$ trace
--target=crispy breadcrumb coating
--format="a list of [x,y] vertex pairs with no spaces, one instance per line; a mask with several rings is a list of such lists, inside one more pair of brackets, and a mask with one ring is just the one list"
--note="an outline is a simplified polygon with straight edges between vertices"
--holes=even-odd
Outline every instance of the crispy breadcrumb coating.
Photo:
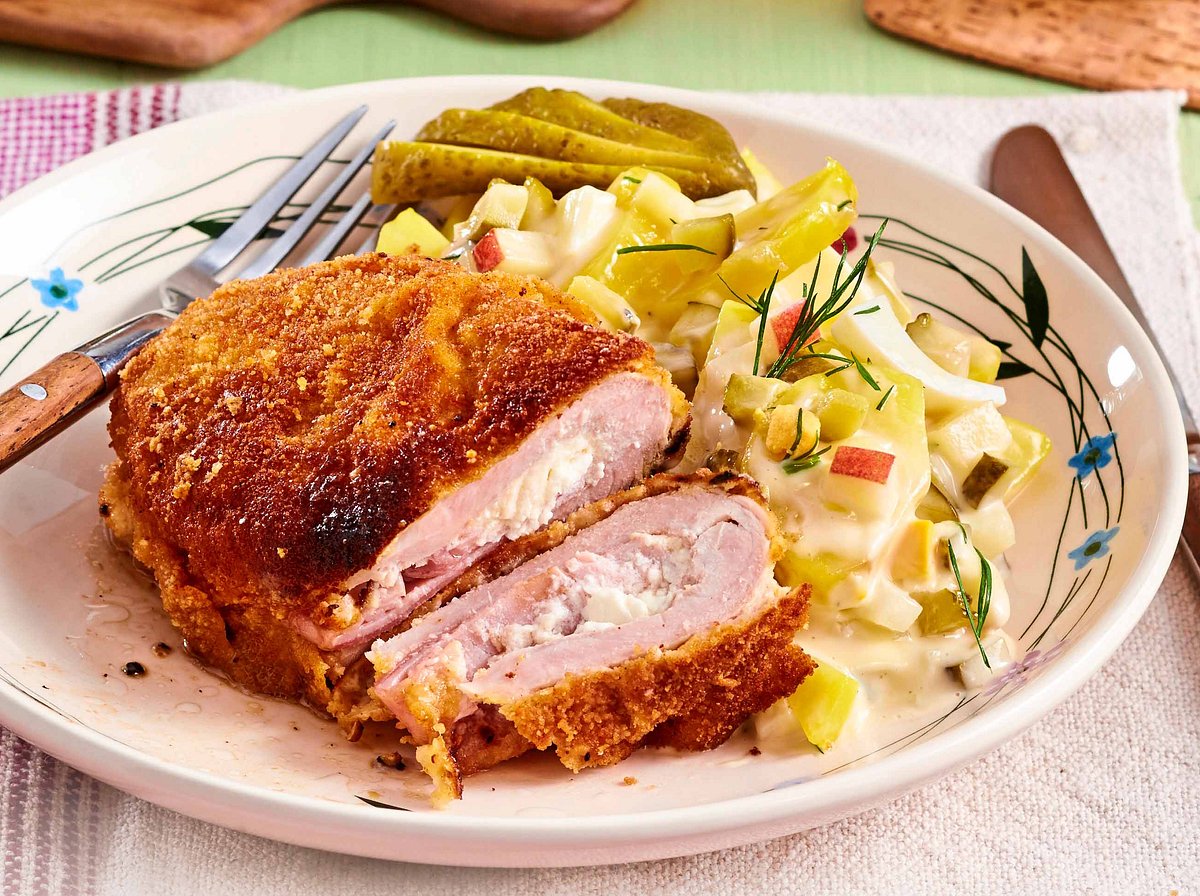
[[129,363],[112,401],[111,440],[117,456],[101,494],[112,530],[156,576],[167,610],[194,653],[255,691],[300,698],[323,710],[342,665],[293,632],[288,617],[303,612],[322,625],[342,626],[356,611],[342,582],[371,565],[398,533],[444,496],[478,477],[520,445],[533,431],[607,376],[630,370],[663,383],[673,396],[679,429],[686,419],[686,404],[653,359],[653,348],[637,338],[602,330],[589,310],[539,279],[500,274],[474,275],[447,261],[378,255],[351,257],[226,285],[197,301]]

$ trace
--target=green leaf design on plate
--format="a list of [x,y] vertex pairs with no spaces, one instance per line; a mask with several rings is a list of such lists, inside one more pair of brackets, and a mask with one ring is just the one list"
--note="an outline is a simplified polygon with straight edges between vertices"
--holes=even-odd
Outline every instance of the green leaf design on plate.
[[1003,380],[1019,377],[1033,372],[1033,369],[1027,365],[1019,361],[1005,361],[1000,364],[998,370],[996,380]]
[[[220,237],[235,222],[236,218],[221,219],[195,220],[188,222],[188,226],[214,239]],[[282,235],[285,231],[274,227],[268,227],[255,239],[274,238]]]
[[1049,323],[1049,311],[1047,294],[1044,285],[1025,248],[1022,246],[1022,295],[1026,312],[1026,317],[1034,346],[1040,348],[1045,339]]
[[413,811],[403,807],[396,806],[356,794],[356,798],[365,803],[373,807],[400,811]]

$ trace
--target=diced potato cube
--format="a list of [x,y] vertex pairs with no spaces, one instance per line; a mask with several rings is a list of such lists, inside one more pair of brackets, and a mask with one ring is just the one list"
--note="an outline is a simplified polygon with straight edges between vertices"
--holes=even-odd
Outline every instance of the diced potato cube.
[[382,226],[377,243],[377,251],[392,255],[405,254],[415,250],[417,254],[435,258],[440,256],[450,243],[436,227],[414,209],[410,208],[404,210],[394,219]]
[[1009,642],[1002,632],[996,632],[993,636],[982,639],[982,647],[988,658],[988,667],[984,664],[982,655],[978,651],[969,659],[957,667],[964,684],[968,689],[977,689],[986,685],[1012,663],[1014,658]]
[[895,580],[912,590],[924,590],[932,585],[938,573],[938,565],[936,556],[937,540],[933,523],[929,520],[919,519],[911,522],[896,541],[891,558],[891,574]]
[[503,228],[515,230],[519,227],[526,210],[530,195],[525,186],[499,182],[491,185],[476,204],[467,220],[455,228],[455,239],[478,239],[492,229]]
[[684,221],[695,217],[692,200],[682,193],[678,185],[670,178],[657,172],[646,171],[633,195],[631,202],[632,207],[665,229],[672,226],[671,221]]
[[853,676],[827,661],[821,661],[816,670],[787,699],[791,711],[810,742],[823,752],[831,748],[841,733],[851,715],[860,684]]
[[970,353],[968,377],[974,380],[987,383],[994,383],[997,377],[1002,357],[1001,349],[989,341],[977,336],[970,336]]
[[973,543],[986,557],[997,558],[1016,543],[1015,527],[1012,518],[1005,505],[1001,500],[993,498],[986,501],[977,509],[968,508],[960,510],[961,519],[969,525]]
[[999,455],[1000,459],[1008,464],[1009,468],[996,494],[1002,496],[1005,501],[1012,501],[1028,483],[1051,450],[1051,441],[1045,433],[1026,423],[1005,416],[1004,421],[1013,437],[1008,449]]
[[801,405],[779,405],[770,412],[765,438],[765,446],[768,453],[776,460],[799,457],[814,450],[820,438],[821,426],[816,414],[806,413]]
[[1002,458],[1011,443],[1012,435],[1003,418],[993,405],[984,402],[955,416],[929,432],[929,451],[941,455],[951,467],[958,482],[962,482],[985,452]]
[[863,601],[853,609],[853,615],[895,632],[906,632],[922,613],[922,605],[909,596],[904,590],[884,579],[878,579],[871,584]]

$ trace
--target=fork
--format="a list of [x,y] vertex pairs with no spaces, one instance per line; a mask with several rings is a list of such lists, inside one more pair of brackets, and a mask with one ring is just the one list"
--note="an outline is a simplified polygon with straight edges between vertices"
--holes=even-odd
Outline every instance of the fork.
[[[117,387],[120,371],[137,351],[172,322],[194,298],[210,294],[222,283],[218,278],[255,242],[302,186],[306,184],[368,111],[366,105],[356,108],[333,126],[196,258],[162,282],[159,289],[163,309],[145,313],[50,361],[0,396],[0,473],[85,415]],[[317,224],[353,178],[370,160],[375,146],[396,126],[392,120],[377,131],[293,223],[237,274],[240,278],[258,277],[279,268]],[[373,222],[380,223],[389,217],[395,206],[372,205],[369,191],[362,194],[295,264],[300,267],[330,258],[370,211]],[[355,253],[371,249],[375,228]]]

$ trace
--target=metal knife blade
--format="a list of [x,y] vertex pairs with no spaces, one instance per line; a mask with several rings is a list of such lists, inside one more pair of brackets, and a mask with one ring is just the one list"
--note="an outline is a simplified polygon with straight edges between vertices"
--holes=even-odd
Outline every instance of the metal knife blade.
[[1163,362],[1175,392],[1183,419],[1189,450],[1189,487],[1187,509],[1182,537],[1196,569],[1200,570],[1200,431],[1180,385],[1080,188],[1053,137],[1042,127],[1030,125],[1013,129],[1003,136],[996,146],[991,167],[990,191],[1038,223],[1069,247],[1103,279],[1131,312],[1148,336]]

